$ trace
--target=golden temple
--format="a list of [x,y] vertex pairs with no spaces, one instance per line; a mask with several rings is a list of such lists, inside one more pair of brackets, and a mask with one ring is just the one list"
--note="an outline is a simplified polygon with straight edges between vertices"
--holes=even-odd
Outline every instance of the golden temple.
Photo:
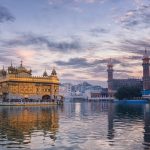
[[41,101],[55,99],[59,94],[59,84],[60,84],[59,80],[57,76],[56,70],[53,68],[51,75],[48,75],[46,71],[46,69],[44,72],[42,76],[32,76],[32,70],[24,67],[22,61],[18,67],[15,67],[11,64],[5,71],[4,66],[2,70],[0,70],[0,97],[1,101],[7,102],[11,100],[12,100],[16,101],[21,99],[25,99],[29,101],[36,100],[43,100]]

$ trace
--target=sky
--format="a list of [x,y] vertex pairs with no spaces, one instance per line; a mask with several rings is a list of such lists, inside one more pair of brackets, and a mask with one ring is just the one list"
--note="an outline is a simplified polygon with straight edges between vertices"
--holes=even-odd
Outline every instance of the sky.
[[1,69],[3,65],[7,68],[12,61],[14,66],[18,66],[23,59],[23,65],[33,70],[33,75],[42,75],[45,69],[46,69],[49,75],[53,67],[55,67],[59,77],[62,82],[71,81],[81,81],[86,80],[90,82],[106,84],[107,78],[107,64],[110,57],[114,65],[114,78],[142,78],[142,58],[145,47],[148,51],[150,48],[149,36],[150,32],[150,0],[0,0],[0,63]]

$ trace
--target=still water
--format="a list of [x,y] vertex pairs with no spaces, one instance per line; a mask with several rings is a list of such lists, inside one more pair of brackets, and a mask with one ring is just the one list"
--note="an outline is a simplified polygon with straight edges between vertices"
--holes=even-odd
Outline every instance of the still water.
[[143,150],[150,149],[150,104],[120,104],[104,102],[87,102],[77,103],[69,102],[64,104],[64,106],[35,107],[0,107],[0,150],[31,150],[29,149],[38,150],[104,150]]

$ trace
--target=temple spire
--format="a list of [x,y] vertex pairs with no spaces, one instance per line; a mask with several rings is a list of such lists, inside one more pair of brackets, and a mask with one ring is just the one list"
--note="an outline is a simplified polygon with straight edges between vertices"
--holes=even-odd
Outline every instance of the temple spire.
[[22,68],[23,64],[23,61],[21,59],[21,63],[20,65]]
[[48,76],[46,69],[46,68],[45,66],[45,70],[43,74],[43,77],[46,76],[44,77]]

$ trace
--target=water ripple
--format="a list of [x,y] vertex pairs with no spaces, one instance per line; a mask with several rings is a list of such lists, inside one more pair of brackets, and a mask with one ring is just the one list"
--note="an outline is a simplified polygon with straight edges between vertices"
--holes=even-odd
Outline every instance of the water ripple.
[[70,102],[62,106],[52,107],[54,106],[46,107],[31,107],[27,108],[21,107],[0,107],[0,150],[21,150],[19,149],[26,150],[79,150],[135,150],[141,150],[150,149],[150,108],[149,104],[141,105],[118,104],[106,102],[90,102],[76,103]]

